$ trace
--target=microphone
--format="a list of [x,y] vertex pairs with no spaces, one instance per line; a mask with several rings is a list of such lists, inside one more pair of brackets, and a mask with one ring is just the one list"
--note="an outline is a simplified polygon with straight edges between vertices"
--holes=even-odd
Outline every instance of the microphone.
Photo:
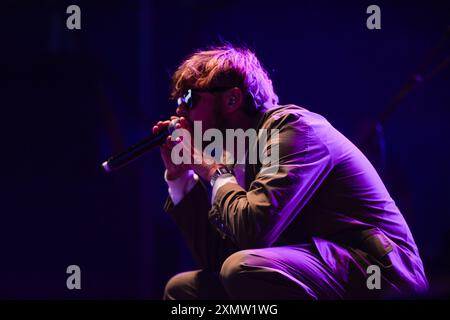
[[110,173],[120,168],[125,166],[135,160],[141,156],[145,153],[158,146],[164,143],[166,139],[175,129],[176,124],[179,123],[179,119],[173,119],[170,123],[165,129],[156,134],[153,134],[141,141],[133,145],[126,150],[119,154],[111,157],[106,161],[102,163],[102,166],[106,172]]

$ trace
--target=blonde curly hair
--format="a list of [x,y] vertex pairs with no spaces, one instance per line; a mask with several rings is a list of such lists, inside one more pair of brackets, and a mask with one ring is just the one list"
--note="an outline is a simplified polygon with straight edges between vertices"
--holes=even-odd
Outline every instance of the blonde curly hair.
[[274,91],[273,86],[268,74],[252,51],[246,48],[234,46],[230,44],[216,47],[211,47],[206,50],[201,50],[194,53],[186,58],[177,69],[172,78],[172,87],[171,98],[175,99],[184,93],[189,89],[207,89],[219,87],[239,87],[250,99],[248,104],[252,104],[256,109],[261,108],[268,103],[272,106],[278,104],[278,97]]

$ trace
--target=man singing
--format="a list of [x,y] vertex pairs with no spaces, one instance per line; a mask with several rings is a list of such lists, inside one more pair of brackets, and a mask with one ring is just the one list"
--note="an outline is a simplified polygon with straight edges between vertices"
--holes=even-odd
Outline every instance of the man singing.
[[[176,275],[166,284],[164,299],[364,299],[402,297],[411,297],[426,290],[428,285],[418,250],[407,224],[376,171],[364,155],[323,117],[304,108],[294,105],[279,105],[270,78],[254,54],[248,49],[226,45],[194,53],[181,64],[173,76],[172,96],[178,103],[176,128],[192,131],[192,123],[201,121],[202,132],[214,128],[225,134],[226,129],[277,130],[278,134],[267,139],[266,151],[278,150],[277,171],[269,170],[274,163],[248,162],[249,156],[255,149],[251,142],[245,143],[246,161],[230,163],[221,160],[174,164],[172,151],[179,143],[189,145],[184,151],[199,152],[184,139],[169,139],[161,148],[169,194],[165,209],[178,226],[200,269]],[[169,120],[160,122],[152,129],[156,133],[169,124]],[[233,159],[237,159],[236,150],[225,150]]]

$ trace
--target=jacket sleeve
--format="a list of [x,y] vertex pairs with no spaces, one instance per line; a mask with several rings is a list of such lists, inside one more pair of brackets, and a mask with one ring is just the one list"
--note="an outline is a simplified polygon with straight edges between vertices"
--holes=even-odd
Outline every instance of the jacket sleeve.
[[170,197],[167,198],[164,209],[172,218],[180,230],[193,256],[199,267],[205,270],[220,270],[221,265],[226,258],[237,249],[230,240],[221,236],[208,220],[208,211],[210,208],[207,190],[201,181],[197,181],[193,189],[175,206]]
[[316,135],[315,130],[310,124],[305,124],[300,115],[294,114],[288,114],[274,121],[269,127],[279,129],[277,138],[271,137],[267,140],[266,146],[268,154],[277,147],[279,155],[277,162],[262,165],[254,180],[247,191],[235,183],[228,183],[220,187],[217,191],[209,218],[218,221],[223,225],[223,230],[236,244],[241,249],[267,247],[272,245],[295,217],[302,209],[332,169],[331,155],[324,142]]

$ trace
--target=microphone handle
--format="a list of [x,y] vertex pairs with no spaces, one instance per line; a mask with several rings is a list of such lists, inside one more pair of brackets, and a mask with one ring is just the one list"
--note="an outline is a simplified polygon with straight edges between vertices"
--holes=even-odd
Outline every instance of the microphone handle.
[[102,163],[102,166],[106,172],[110,173],[130,163],[138,158],[150,150],[162,144],[169,135],[175,130],[175,126],[180,120],[172,120],[168,127],[167,127],[162,131],[155,135],[152,135],[137,143],[133,145],[121,153],[117,155],[111,157],[106,161]]

